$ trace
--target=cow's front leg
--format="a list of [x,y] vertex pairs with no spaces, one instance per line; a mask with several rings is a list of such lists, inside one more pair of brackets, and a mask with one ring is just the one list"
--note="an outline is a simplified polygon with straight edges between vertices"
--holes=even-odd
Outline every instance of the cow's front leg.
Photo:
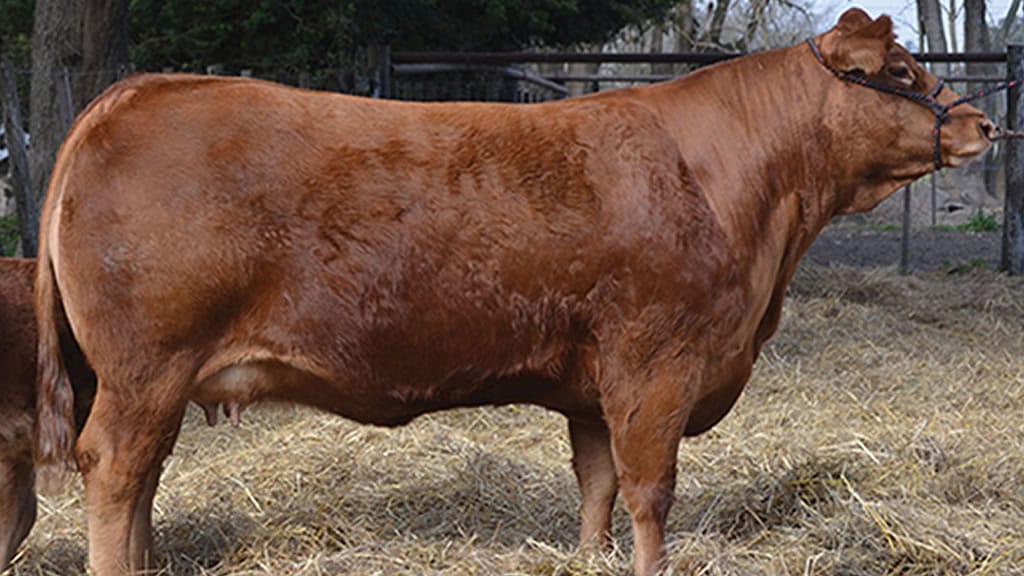
[[677,450],[692,403],[684,375],[687,371],[678,366],[666,366],[661,369],[648,371],[647,377],[637,382],[621,381],[608,389],[610,393],[602,400],[611,437],[612,451],[620,489],[631,516],[634,539],[634,563],[636,576],[653,576],[664,567],[664,532],[668,513],[674,500]]
[[570,439],[573,452],[573,467],[579,484],[581,495],[581,517],[580,544],[581,548],[590,548],[607,549],[611,543],[611,514],[618,489],[618,483],[612,455],[608,429],[600,417],[593,419],[569,418]]
[[169,397],[154,393],[152,405],[147,405],[143,397],[133,395],[121,396],[104,388],[101,382],[91,413],[77,444],[77,459],[84,481],[89,537],[89,562],[91,573],[97,576],[115,576],[143,574],[154,569],[151,527],[151,507],[164,457],[170,452],[184,413],[184,406],[159,405]]
[[[19,545],[28,534],[36,518],[37,504],[34,488],[34,478],[32,458],[31,454],[20,450],[10,450],[0,458],[0,571],[6,570]],[[27,447],[30,439],[20,434],[17,438],[18,448]]]

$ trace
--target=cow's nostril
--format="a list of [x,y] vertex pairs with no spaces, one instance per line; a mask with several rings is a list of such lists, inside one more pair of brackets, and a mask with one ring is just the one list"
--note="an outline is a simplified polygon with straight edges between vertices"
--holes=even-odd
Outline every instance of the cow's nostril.
[[993,139],[997,137],[1000,131],[998,127],[988,119],[984,119],[979,122],[979,128],[982,134],[988,139]]

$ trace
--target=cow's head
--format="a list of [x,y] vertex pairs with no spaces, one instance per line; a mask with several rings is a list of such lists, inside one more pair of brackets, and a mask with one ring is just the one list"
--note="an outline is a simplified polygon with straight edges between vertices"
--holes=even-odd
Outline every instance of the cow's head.
[[843,14],[835,27],[813,40],[822,61],[835,75],[838,83],[832,93],[829,128],[845,142],[855,142],[842,160],[850,163],[851,173],[870,174],[871,181],[864,184],[857,193],[839,208],[844,213],[864,211],[873,207],[899,186],[926,174],[940,166],[960,167],[985,152],[998,128],[977,108],[965,103],[942,110],[957,101],[960,96],[941,84],[938,79],[919,65],[904,48],[895,42],[891,20],[886,15],[873,20],[860,9],[850,9]]

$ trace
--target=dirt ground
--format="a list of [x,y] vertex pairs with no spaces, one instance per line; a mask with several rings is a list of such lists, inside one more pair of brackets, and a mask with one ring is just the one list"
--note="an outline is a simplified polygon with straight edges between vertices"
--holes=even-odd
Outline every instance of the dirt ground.
[[[911,231],[909,255],[909,269],[918,271],[961,270],[967,267],[985,267],[997,269],[1000,261],[1002,232],[969,232],[920,228]],[[826,266],[877,267],[899,266],[902,233],[900,229],[840,224],[834,224],[825,228],[803,260]]]

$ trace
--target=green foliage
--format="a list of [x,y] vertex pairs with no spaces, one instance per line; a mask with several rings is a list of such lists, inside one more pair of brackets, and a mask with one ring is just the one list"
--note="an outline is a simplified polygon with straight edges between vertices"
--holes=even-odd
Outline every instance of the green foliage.
[[986,232],[999,231],[1000,225],[994,213],[990,213],[986,214],[983,210],[979,209],[968,221],[957,226],[956,229],[960,231],[981,232]]
[[358,35],[364,41],[390,41],[395,48],[409,50],[514,50],[536,45],[557,46],[603,42],[627,26],[663,17],[674,2],[666,0],[643,0],[628,2],[612,0],[451,0],[444,2],[433,0],[357,0],[355,15],[360,27]]
[[561,46],[606,40],[625,27],[662,17],[674,2],[670,0],[444,0],[214,0],[205,3],[181,0],[131,0],[129,9],[133,46],[133,60],[140,69],[157,70],[168,66],[178,70],[199,70],[207,64],[223,64],[232,72],[246,67],[258,70],[311,70],[347,65],[366,45],[387,43],[399,50],[514,50],[536,45]]
[[0,0],[0,58],[9,58],[17,68],[27,68],[31,47],[32,20],[34,4],[33,0]]
[[[138,69],[156,71],[166,68],[182,71],[202,71],[210,64],[223,64],[229,73],[250,67],[258,72],[290,72],[349,67],[369,44],[388,44],[398,50],[513,50],[536,46],[557,47],[606,41],[624,28],[664,17],[674,0],[212,0],[201,2],[189,0],[128,0],[132,60]],[[19,68],[28,68],[34,0],[0,0],[0,56],[10,56]]]
[[14,214],[0,217],[0,256],[13,256],[17,250],[20,239],[18,228],[17,218]]
[[168,67],[178,70],[201,70],[207,64],[222,64],[236,70],[244,68],[269,69],[305,69],[338,66],[338,57],[350,40],[352,3],[321,0],[217,0],[206,2],[151,0],[131,0],[129,7],[130,28],[132,37],[132,60],[141,69],[157,70]]

